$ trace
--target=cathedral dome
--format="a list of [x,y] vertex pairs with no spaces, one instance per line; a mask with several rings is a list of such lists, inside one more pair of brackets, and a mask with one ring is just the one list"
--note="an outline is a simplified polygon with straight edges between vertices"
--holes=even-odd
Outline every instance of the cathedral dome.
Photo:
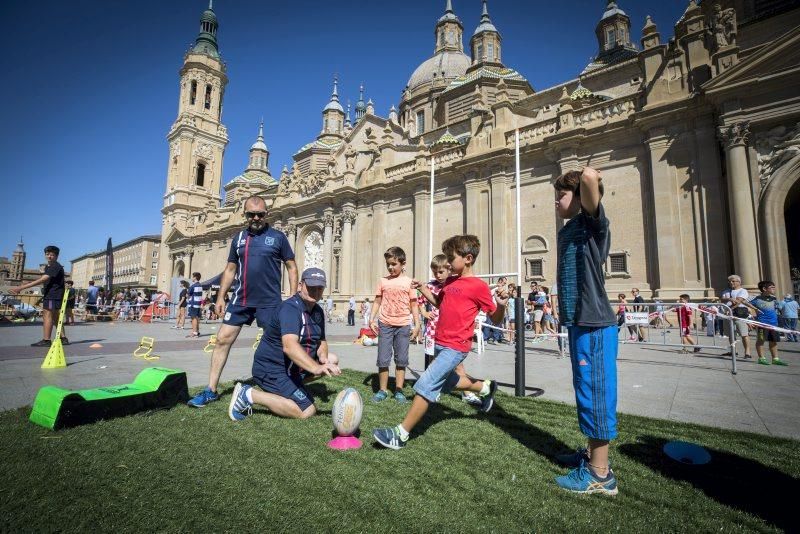
[[418,66],[411,76],[408,82],[408,89],[412,90],[426,83],[433,82],[434,78],[439,79],[451,80],[464,75],[471,63],[469,56],[460,51],[445,50],[438,53]]

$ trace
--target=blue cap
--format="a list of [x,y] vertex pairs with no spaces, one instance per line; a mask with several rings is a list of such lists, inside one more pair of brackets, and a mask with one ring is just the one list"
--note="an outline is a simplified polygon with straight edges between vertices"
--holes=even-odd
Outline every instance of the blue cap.
[[321,269],[313,267],[315,268],[309,268],[304,270],[302,274],[301,279],[307,286],[312,287],[326,287],[326,277],[325,272]]

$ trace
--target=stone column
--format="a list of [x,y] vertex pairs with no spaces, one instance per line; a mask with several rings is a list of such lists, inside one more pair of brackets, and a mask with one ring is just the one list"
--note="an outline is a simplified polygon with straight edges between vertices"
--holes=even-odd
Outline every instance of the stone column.
[[485,180],[476,177],[472,180],[465,182],[466,202],[466,232],[479,238],[481,246],[481,252],[475,263],[476,272],[480,274],[486,274],[490,273],[491,243],[489,234],[490,222],[490,206],[488,186]]
[[323,256],[323,269],[325,272],[329,283],[326,291],[329,295],[332,290],[333,263],[333,229],[334,219],[332,210],[326,210],[323,217],[324,231]]
[[367,257],[364,258],[365,267],[369,265],[374,265],[370,270],[373,276],[369,280],[373,288],[377,282],[377,277],[382,276],[386,273],[386,266],[383,254],[389,245],[386,242],[385,235],[387,208],[386,202],[382,200],[376,200],[373,205],[371,252],[372,256],[371,263]]
[[[290,245],[295,253],[296,255],[296,236],[297,230],[295,225],[291,224],[282,225],[281,231],[285,234]],[[288,274],[285,268],[282,271],[282,291],[287,296],[290,290],[288,278]],[[298,264],[296,268],[300,269],[302,267]],[[299,276],[301,273],[298,273],[298,278]]]
[[682,266],[682,243],[681,239],[679,209],[676,198],[677,187],[674,168],[669,163],[667,153],[671,145],[671,140],[663,126],[649,130],[646,142],[649,148],[650,170],[652,189],[653,223],[657,237],[653,252],[654,256],[649,266],[654,272],[653,280],[654,296],[665,298],[676,298],[685,288]]
[[491,272],[509,272],[516,269],[516,254],[515,247],[511,245],[511,241],[516,242],[516,224],[510,219],[513,211],[509,209],[509,177],[499,168],[499,174],[494,175],[490,180],[491,186],[491,251],[486,249],[486,253],[491,252]]
[[[413,276],[421,280],[429,276],[429,270],[428,266],[431,259],[428,257],[429,249],[430,207],[430,195],[428,191],[416,191],[413,196],[414,243],[413,258],[414,256],[413,272]],[[434,242],[432,251],[434,256],[440,252],[440,247]]]
[[341,277],[340,288],[340,294],[349,297],[353,291],[352,279],[353,281],[353,264],[354,252],[352,244],[352,225],[355,221],[357,215],[351,206],[347,206],[342,213],[342,244],[340,257],[341,261],[340,273]]
[[734,269],[741,278],[743,286],[750,288],[755,287],[759,280],[759,267],[756,231],[746,147],[750,133],[748,122],[742,122],[720,128],[720,137],[726,152],[729,212],[731,220],[731,240],[733,244],[734,262]]

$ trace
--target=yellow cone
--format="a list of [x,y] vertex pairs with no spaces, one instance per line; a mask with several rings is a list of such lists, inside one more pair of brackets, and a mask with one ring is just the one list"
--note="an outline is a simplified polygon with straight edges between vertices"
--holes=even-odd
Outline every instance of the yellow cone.
[[66,360],[65,355],[60,337],[56,337],[53,341],[44,361],[41,366],[42,369],[49,369],[66,367]]

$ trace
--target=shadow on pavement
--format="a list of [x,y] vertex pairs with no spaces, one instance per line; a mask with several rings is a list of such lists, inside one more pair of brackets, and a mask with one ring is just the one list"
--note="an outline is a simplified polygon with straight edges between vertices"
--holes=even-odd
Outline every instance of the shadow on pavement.
[[750,513],[779,528],[789,531],[795,530],[798,525],[796,512],[794,508],[800,487],[798,479],[759,462],[727,452],[713,449],[707,449],[712,458],[710,463],[703,465],[686,465],[673,460],[663,453],[663,447],[668,440],[652,436],[642,436],[637,443],[626,443],[618,447],[619,452],[669,479],[687,482],[721,504]]

